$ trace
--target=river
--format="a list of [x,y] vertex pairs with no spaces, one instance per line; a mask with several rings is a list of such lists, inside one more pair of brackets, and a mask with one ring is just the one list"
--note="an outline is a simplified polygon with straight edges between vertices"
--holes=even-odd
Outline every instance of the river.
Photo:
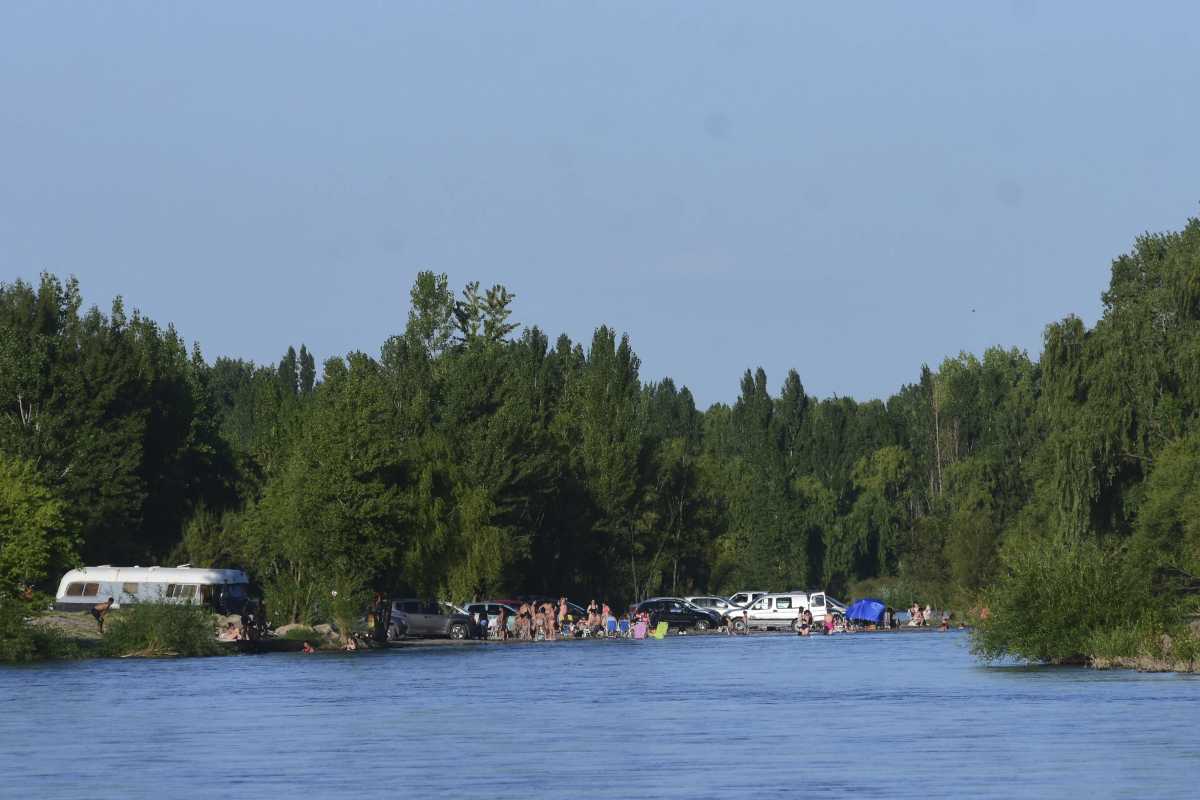
[[1200,677],[979,664],[970,654],[965,633],[953,632],[800,637],[783,635],[670,637],[666,640],[441,646],[354,654],[287,654],[180,660],[106,660],[0,669],[0,796],[50,798],[272,797],[300,792],[305,797],[501,798],[1042,797],[1195,797],[1200,762]]

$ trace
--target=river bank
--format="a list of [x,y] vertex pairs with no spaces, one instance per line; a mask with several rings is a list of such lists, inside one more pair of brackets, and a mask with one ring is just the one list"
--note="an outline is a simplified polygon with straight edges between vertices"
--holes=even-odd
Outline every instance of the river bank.
[[[313,627],[285,626],[281,630],[285,635],[254,641],[218,641],[217,646],[198,652],[180,652],[161,645],[133,647],[129,652],[115,653],[104,645],[104,637],[91,616],[74,612],[50,612],[27,621],[31,628],[47,632],[55,638],[56,644],[46,659],[35,657],[19,659],[27,661],[48,660],[62,661],[114,657],[139,657],[171,658],[192,655],[260,655],[276,653],[302,653],[306,641],[319,653],[345,652],[336,630],[327,624]],[[1153,649],[1144,648],[1142,652],[1095,655],[1060,665],[1066,667],[1083,666],[1102,671],[1125,670],[1146,673],[1169,673],[1192,674],[1200,672],[1200,661],[1191,656],[1193,647],[1182,648],[1187,654],[1180,658],[1172,653],[1177,647],[1173,642],[1160,640]],[[392,651],[467,648],[505,648],[527,646],[551,646],[567,642],[599,644],[623,640],[588,638],[549,642],[431,639],[405,639],[384,644],[372,644],[364,651]],[[855,638],[947,634],[934,627],[901,627],[890,630],[869,630],[832,634],[833,637]],[[721,631],[694,632],[672,631],[670,637],[696,639],[729,636]],[[786,631],[754,631],[748,637],[796,637],[793,633]],[[108,623],[110,628],[121,621],[121,612],[114,612]],[[216,618],[216,630],[233,618]],[[0,663],[7,660],[0,652]]]

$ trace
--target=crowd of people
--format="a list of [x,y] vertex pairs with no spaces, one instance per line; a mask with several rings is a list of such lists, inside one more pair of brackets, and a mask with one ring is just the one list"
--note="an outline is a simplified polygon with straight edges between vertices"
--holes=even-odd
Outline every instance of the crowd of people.
[[[910,619],[907,626],[914,627],[918,627],[929,626],[933,624],[934,616],[934,612],[927,603],[923,608],[915,601],[909,609]],[[948,630],[950,622],[950,613],[943,609],[938,626],[940,630]]]
[[522,602],[514,615],[510,615],[507,607],[501,606],[498,616],[491,619],[481,614],[478,623],[485,631],[488,638],[503,640],[541,641],[605,635],[609,629],[611,620],[616,620],[608,603],[599,604],[593,599],[589,604],[584,615],[577,619],[565,597],[560,597],[557,604],[550,601],[536,602]]

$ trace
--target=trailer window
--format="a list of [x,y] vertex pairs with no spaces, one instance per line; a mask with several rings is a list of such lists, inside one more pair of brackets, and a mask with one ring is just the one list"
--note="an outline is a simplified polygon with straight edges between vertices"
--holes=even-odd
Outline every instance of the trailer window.
[[83,589],[82,595],[86,597],[93,597],[98,595],[99,591],[99,583],[85,583]]
[[139,584],[136,582],[124,582],[122,585],[122,592],[128,594],[135,594],[138,592]]
[[83,590],[83,583],[72,583],[67,586],[66,595],[71,596],[82,596]]

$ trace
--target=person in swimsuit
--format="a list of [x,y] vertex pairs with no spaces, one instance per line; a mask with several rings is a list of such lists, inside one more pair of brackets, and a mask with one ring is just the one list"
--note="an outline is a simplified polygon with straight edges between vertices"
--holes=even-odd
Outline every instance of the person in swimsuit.
[[538,640],[544,640],[546,635],[545,630],[545,616],[541,606],[536,606],[533,616],[534,638]]
[[104,620],[114,604],[114,598],[110,597],[105,602],[94,605],[91,611],[92,616],[96,619],[100,633],[103,634],[104,630]]
[[533,638],[533,615],[532,606],[525,602],[522,607],[521,630],[521,638],[526,641],[531,641]]

